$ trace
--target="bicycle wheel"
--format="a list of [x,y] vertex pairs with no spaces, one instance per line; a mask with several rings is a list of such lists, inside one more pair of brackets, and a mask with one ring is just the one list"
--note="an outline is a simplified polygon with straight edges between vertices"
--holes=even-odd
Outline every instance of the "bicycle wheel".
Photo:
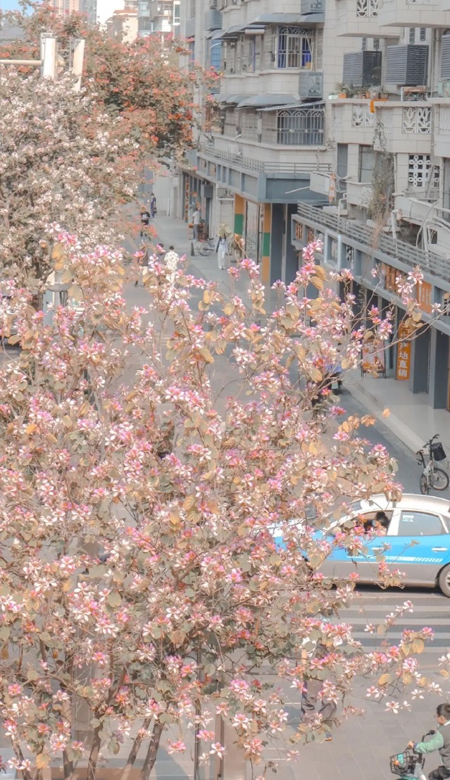
[[208,241],[202,241],[204,242],[199,242],[198,246],[198,250],[201,256],[208,256],[212,251],[212,249]]
[[213,253],[215,249],[214,245],[209,242],[205,242],[203,246],[202,252],[203,256],[208,256]]
[[433,489],[438,491],[442,491],[446,490],[449,485],[449,475],[443,470],[435,466],[430,473],[430,484]]
[[423,472],[420,477],[420,492],[424,495],[428,495],[429,493],[429,483],[427,477]]

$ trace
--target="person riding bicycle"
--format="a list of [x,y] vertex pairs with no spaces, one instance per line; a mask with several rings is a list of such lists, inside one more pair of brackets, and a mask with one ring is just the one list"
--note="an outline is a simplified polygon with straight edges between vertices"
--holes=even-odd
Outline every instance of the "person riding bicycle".
[[436,719],[439,725],[438,728],[427,742],[421,742],[415,743],[412,741],[408,743],[408,747],[413,748],[417,753],[426,754],[439,751],[442,763],[439,767],[428,774],[428,780],[445,780],[450,777],[450,704],[438,704],[436,711]]

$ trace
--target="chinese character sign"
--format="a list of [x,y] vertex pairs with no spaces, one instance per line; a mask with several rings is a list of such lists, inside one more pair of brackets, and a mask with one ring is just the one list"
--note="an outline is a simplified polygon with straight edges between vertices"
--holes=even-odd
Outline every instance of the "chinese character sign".
[[[410,379],[411,356],[411,342],[407,340],[401,340],[398,345],[397,352],[396,379],[402,381],[406,381]],[[400,326],[399,332],[400,340],[403,336],[402,327]]]
[[431,314],[432,312],[432,285],[426,282],[422,281],[417,286],[417,300],[420,307],[424,312]]

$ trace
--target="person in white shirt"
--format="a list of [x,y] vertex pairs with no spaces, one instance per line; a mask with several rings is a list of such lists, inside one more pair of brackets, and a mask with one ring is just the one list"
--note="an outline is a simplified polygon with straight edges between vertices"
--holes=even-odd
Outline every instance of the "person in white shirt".
[[179,256],[176,252],[173,246],[169,246],[169,251],[165,254],[164,258],[165,264],[170,273],[168,275],[168,279],[172,286],[175,282],[175,275],[177,268],[179,260]]
[[197,205],[196,207],[193,214],[193,234],[194,240],[198,240],[199,231],[199,227],[201,218],[201,214],[199,209]]

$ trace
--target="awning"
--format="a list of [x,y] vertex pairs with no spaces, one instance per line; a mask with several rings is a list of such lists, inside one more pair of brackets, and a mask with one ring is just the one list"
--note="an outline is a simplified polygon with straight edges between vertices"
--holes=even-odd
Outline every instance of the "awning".
[[239,33],[242,33],[244,28],[241,24],[236,26],[233,26],[225,30],[216,31],[212,38],[220,39],[233,38],[238,38]]
[[237,109],[251,107],[258,109],[259,108],[263,108],[269,106],[277,106],[287,104],[292,104],[295,100],[295,96],[291,95],[275,94],[264,94],[260,95],[249,96],[237,105]]
[[298,102],[287,104],[279,104],[268,107],[257,109],[262,112],[266,112],[285,109],[310,108],[323,108],[325,104],[324,101],[310,102],[304,102],[296,101]]
[[323,14],[321,13],[304,15],[296,13],[279,13],[277,14],[264,14],[259,16],[243,28],[246,32],[252,28],[261,27],[268,25],[277,24],[281,25],[300,24],[316,23],[323,20]]
[[205,37],[208,39],[214,39],[221,38],[223,33],[223,30],[214,30],[208,32]]

